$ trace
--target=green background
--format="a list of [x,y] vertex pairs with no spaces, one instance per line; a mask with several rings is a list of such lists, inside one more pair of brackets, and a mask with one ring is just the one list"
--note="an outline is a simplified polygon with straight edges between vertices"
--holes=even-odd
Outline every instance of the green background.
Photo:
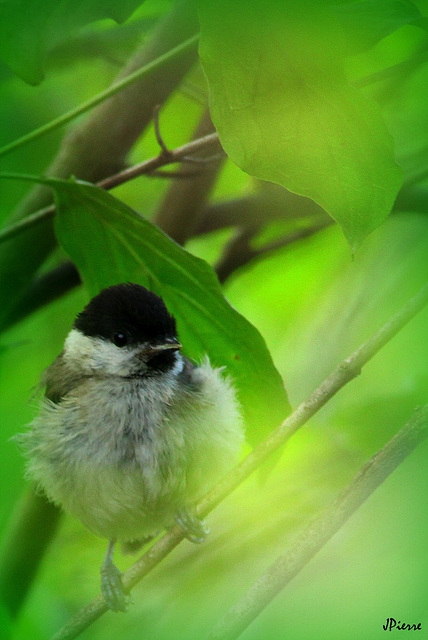
[[[283,550],[293,534],[335,497],[364,463],[404,425],[415,407],[428,401],[428,309],[423,310],[335,398],[292,438],[274,469],[263,483],[256,474],[215,510],[208,519],[212,532],[203,547],[184,542],[133,591],[134,604],[126,615],[108,613],[81,636],[90,639],[146,638],[157,640],[201,638]],[[352,256],[341,229],[335,225],[251,263],[228,279],[223,290],[230,303],[262,332],[295,409],[339,362],[375,331],[427,281],[428,221],[424,200],[390,216]],[[407,623],[422,623],[421,637],[428,637],[427,466],[428,443],[422,443],[243,634],[243,638],[311,640],[321,638],[348,640],[384,638],[382,626],[389,616]],[[31,395],[42,371],[60,351],[73,319],[88,299],[82,287],[50,304],[1,335],[0,350],[1,482],[0,527],[4,532],[25,485],[22,457],[10,438],[24,428],[36,411]],[[6,610],[2,626],[14,640],[48,638],[98,592],[99,567],[106,546],[67,515],[47,553],[18,621],[10,622]],[[1,65],[0,145],[5,144],[83,102],[105,88],[117,73],[117,61],[72,52],[49,56],[45,80],[36,87],[26,84]],[[382,105],[382,114],[395,142],[396,157],[407,177],[417,175],[420,188],[426,188],[428,132],[426,97],[428,66],[420,63],[413,72],[369,89]],[[347,60],[349,77],[357,77],[398,63],[427,46],[424,33],[406,24],[368,51]],[[183,91],[175,93],[162,111],[162,133],[170,148],[187,142],[203,108]],[[60,129],[1,159],[0,170],[42,174],[64,133]],[[143,178],[116,189],[113,194],[150,219],[168,187],[167,179]],[[256,181],[228,161],[212,196],[213,202],[255,193]],[[214,264],[234,230],[227,229],[188,241],[186,249]],[[26,191],[26,184],[0,180],[0,216],[5,220]],[[137,143],[128,160],[133,163],[158,154],[151,127]],[[288,220],[267,224],[264,237],[275,238],[287,228]],[[131,21],[169,6],[151,1],[134,14]],[[124,59],[134,43],[127,34],[118,59]],[[92,25],[92,29],[125,29],[108,21]],[[128,568],[133,559],[117,556],[120,569]],[[205,87],[201,71],[195,71],[192,83]],[[60,249],[50,260],[51,267],[64,257]],[[416,3],[426,14],[426,3]]]

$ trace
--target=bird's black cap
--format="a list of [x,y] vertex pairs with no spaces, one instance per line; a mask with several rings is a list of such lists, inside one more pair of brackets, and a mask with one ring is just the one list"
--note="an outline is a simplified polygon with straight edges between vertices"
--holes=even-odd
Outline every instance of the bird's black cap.
[[74,323],[74,327],[86,335],[111,340],[119,333],[127,333],[129,344],[157,341],[176,337],[176,325],[174,317],[170,314],[161,298],[141,285],[130,283],[122,283],[106,288],[94,297],[77,317]]

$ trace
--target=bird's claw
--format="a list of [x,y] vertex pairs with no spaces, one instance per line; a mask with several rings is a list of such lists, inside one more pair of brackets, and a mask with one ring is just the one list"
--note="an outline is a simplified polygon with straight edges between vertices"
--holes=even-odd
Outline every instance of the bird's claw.
[[201,521],[192,513],[185,509],[181,509],[176,515],[175,518],[177,522],[181,527],[184,530],[185,536],[188,540],[194,543],[202,543],[210,532],[210,528],[206,526],[205,521]]
[[132,603],[132,600],[130,596],[125,594],[121,578],[122,572],[112,563],[107,563],[102,565],[101,570],[101,592],[109,608],[114,611],[121,611],[126,612],[128,605]]

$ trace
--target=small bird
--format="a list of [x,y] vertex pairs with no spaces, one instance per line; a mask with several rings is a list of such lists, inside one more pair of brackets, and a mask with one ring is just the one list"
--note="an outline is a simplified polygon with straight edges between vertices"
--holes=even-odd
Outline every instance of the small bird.
[[49,499],[77,518],[92,532],[109,540],[107,552],[101,567],[101,591],[111,610],[126,611],[128,599],[123,590],[120,572],[113,562],[114,545],[118,540],[132,549],[176,522],[180,524],[189,540],[200,543],[209,531],[192,512],[192,506],[237,459],[244,437],[240,411],[233,385],[220,369],[213,368],[207,357],[197,365],[181,354],[175,320],[160,297],[138,284],[122,283],[105,289],[95,296],[76,318],[61,353],[43,374],[45,393],[39,413],[26,433],[17,436],[27,458],[27,474],[45,493]]

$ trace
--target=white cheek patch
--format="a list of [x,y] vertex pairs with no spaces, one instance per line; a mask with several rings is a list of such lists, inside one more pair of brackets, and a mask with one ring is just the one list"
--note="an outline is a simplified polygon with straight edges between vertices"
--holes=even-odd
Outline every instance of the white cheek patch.
[[101,338],[85,336],[82,332],[76,329],[72,329],[65,340],[64,351],[64,355],[65,359],[87,373],[92,373],[97,372],[109,375],[127,375],[129,372],[130,361],[132,357],[133,353],[126,349],[117,347],[112,343]]
[[92,370],[94,366],[94,345],[95,338],[91,339],[78,330],[72,329],[69,333],[65,341],[64,348],[64,355],[66,360],[88,370]]
[[176,355],[176,360],[171,371],[171,375],[175,376],[179,374],[183,371],[184,366],[184,362],[183,358],[181,354],[177,352]]

